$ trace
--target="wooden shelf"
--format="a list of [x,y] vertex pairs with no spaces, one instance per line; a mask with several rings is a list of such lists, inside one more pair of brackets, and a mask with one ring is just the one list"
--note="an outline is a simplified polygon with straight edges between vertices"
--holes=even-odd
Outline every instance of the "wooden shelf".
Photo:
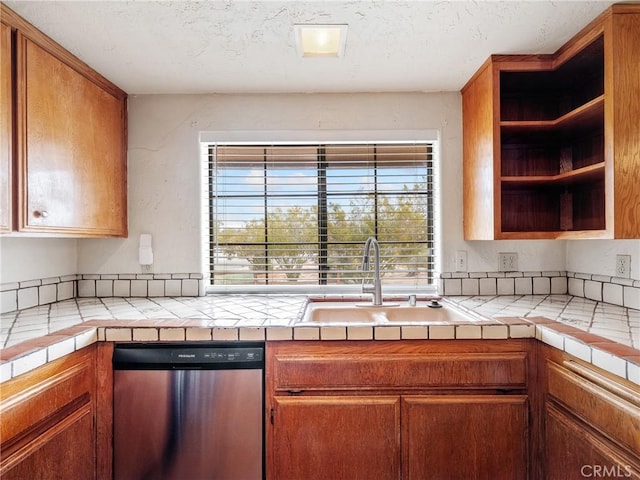
[[588,166],[571,171],[553,175],[545,176],[541,175],[535,176],[509,176],[501,177],[501,181],[503,185],[523,186],[550,185],[566,185],[591,181],[603,178],[605,166],[604,161],[596,164]]
[[602,123],[604,114],[604,95],[601,95],[579,107],[556,119],[552,120],[516,121],[501,121],[500,125],[503,131],[513,132],[526,131],[556,131],[568,129],[588,128]]
[[560,240],[583,239],[605,239],[609,238],[608,232],[605,230],[572,230],[570,231],[556,230],[550,231],[535,231],[517,232],[505,231],[501,232],[501,239],[506,240],[521,240],[525,239],[546,240],[551,240],[555,239]]

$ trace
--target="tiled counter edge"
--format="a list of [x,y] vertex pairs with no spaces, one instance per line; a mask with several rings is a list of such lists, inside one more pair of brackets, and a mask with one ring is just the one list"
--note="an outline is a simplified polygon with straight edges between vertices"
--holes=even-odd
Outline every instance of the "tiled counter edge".
[[92,321],[10,347],[0,351],[0,383],[39,367],[49,362],[99,341],[130,342],[175,341],[267,341],[318,340],[452,340],[478,339],[495,340],[515,338],[534,338],[613,374],[640,385],[640,351],[593,334],[587,333],[577,328],[542,317],[524,319],[519,317],[499,317],[492,324],[418,325],[371,326],[367,325],[297,326],[283,326],[203,327],[199,320],[139,320],[115,322]]

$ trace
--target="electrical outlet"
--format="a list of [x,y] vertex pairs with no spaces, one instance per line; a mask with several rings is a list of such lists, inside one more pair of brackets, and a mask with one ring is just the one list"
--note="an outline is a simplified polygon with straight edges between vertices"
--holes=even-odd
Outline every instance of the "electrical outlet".
[[518,270],[518,257],[517,253],[499,253],[498,256],[499,265],[498,270],[504,272],[510,272]]
[[631,260],[631,255],[616,255],[616,259],[615,276],[622,278],[631,278],[631,264],[630,266]]
[[468,267],[467,266],[467,252],[465,251],[456,251],[455,260],[455,271],[458,272],[466,272]]

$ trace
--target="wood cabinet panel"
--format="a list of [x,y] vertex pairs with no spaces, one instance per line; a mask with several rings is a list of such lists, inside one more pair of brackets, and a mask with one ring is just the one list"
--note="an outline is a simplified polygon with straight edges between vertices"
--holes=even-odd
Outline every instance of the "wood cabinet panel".
[[490,63],[486,63],[476,75],[462,97],[464,117],[463,132],[463,153],[465,161],[463,176],[463,208],[465,213],[463,224],[465,238],[484,239],[493,239],[497,233],[494,218],[494,210],[499,213],[500,203],[494,172],[497,167],[494,165],[496,149],[499,145],[494,134],[494,126],[497,121],[496,110],[497,85],[495,79],[495,67]]
[[4,459],[1,471],[3,480],[14,480],[36,479],[40,480],[69,479],[77,479],[88,480],[96,478],[95,465],[95,431],[92,410],[88,404],[76,411],[35,439],[14,455],[8,459]]
[[433,356],[423,355],[418,357],[399,354],[382,359],[378,356],[359,355],[355,356],[329,354],[325,356],[311,356],[299,358],[289,357],[278,357],[275,363],[276,375],[278,382],[277,390],[311,390],[318,385],[335,390],[379,390],[400,388],[404,390],[413,389],[419,390],[430,387],[453,388],[524,388],[526,381],[526,363],[524,354],[462,354]]
[[325,396],[321,397],[276,397],[273,409],[273,435],[269,448],[271,460],[269,478],[317,480],[340,479],[366,480],[375,479],[400,479],[400,398],[373,396],[358,397],[344,396]]
[[85,404],[90,402],[94,387],[94,368],[93,353],[92,348],[66,357],[57,362],[53,362],[9,382],[5,382],[0,390],[0,410],[3,420],[0,426],[0,436],[4,447],[22,433],[38,424],[46,423],[47,419],[55,415],[67,406],[73,404]]
[[96,446],[97,453],[96,464],[96,475],[97,479],[113,479],[113,370],[112,361],[114,346],[113,342],[99,342],[96,346]]
[[107,237],[127,235],[127,130],[126,94],[0,2],[2,24],[0,100],[2,104],[0,118],[0,233],[16,235],[70,237]]
[[640,44],[640,6],[635,5],[634,14],[622,14],[614,15],[611,22],[610,33],[605,48],[609,55],[605,67],[611,82],[608,86],[613,92],[613,104],[619,108],[608,108],[606,113],[609,132],[613,139],[611,155],[617,160],[613,163],[612,181],[608,186],[607,195],[614,199],[612,216],[615,223],[615,238],[640,238],[640,162],[640,152],[638,127],[640,116],[640,54],[637,49]]
[[486,352],[474,351],[479,344],[472,342],[458,342],[457,348],[439,350],[431,346],[408,342],[387,344],[383,342],[365,342],[366,348],[323,342],[307,345],[303,351],[283,344],[281,350],[276,346],[272,347],[270,370],[276,392],[304,390],[360,391],[401,390],[405,392],[422,390],[430,388],[453,389],[522,389],[526,387],[527,377],[527,356],[519,343],[513,344],[511,352],[507,341],[502,347],[505,351]]
[[616,387],[614,383],[603,378],[601,379],[611,385],[611,390],[617,388],[619,393],[624,390],[627,394],[627,399],[567,369],[550,362],[548,366],[548,393],[550,397],[566,406],[575,416],[579,417],[594,428],[600,431],[625,447],[640,454],[640,395],[620,387]]
[[96,478],[96,395],[95,347],[88,347],[80,351],[71,354],[3,383],[0,392],[0,474],[1,478],[83,478]]
[[20,218],[20,228],[25,231],[79,231],[90,234],[121,235],[126,229],[126,169],[123,161],[124,139],[123,133],[124,105],[122,101],[104,90],[37,44],[18,34],[18,91],[19,153],[22,208]]
[[472,396],[461,396],[407,396],[402,398],[402,429],[403,479],[418,480],[427,478],[448,479],[508,479],[519,480],[528,478],[528,416],[527,397],[522,395],[496,396],[492,395]]
[[570,417],[553,406],[548,404],[544,414],[546,430],[545,447],[545,480],[567,480],[589,478],[621,478],[640,479],[640,470],[614,448],[600,437],[583,427]]
[[542,475],[545,479],[615,478],[640,478],[640,391],[635,384],[546,345],[539,345],[539,388],[543,395],[543,403],[534,409],[534,415],[540,419],[541,426],[537,449],[537,457],[541,459]]
[[8,232],[12,230],[12,172],[13,144],[12,140],[13,102],[12,55],[11,27],[0,22],[0,232]]

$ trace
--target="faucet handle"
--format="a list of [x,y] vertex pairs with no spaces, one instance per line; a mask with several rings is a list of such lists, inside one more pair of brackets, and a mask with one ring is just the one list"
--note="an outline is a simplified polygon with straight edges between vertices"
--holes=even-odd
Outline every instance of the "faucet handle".
[[375,290],[375,286],[374,284],[364,283],[362,285],[362,292],[365,293],[373,293]]

